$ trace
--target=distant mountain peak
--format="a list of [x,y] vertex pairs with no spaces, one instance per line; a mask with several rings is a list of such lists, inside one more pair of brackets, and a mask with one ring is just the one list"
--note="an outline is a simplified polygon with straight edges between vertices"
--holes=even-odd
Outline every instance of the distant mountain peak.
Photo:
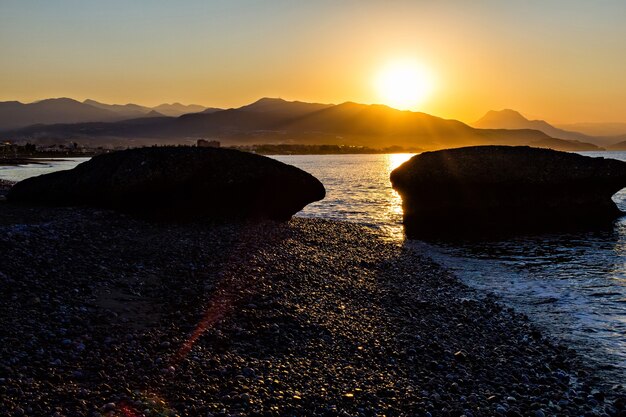
[[194,106],[201,107],[205,107],[197,104],[192,104],[186,105],[179,102],[174,102],[172,103],[163,103],[153,108],[162,107],[174,107],[185,108]]
[[289,101],[282,98],[268,97],[264,97],[257,100],[250,104],[243,106],[239,108],[254,108],[276,106],[280,106],[293,104],[296,105],[315,105],[319,103],[308,103],[300,101]]
[[288,101],[284,99],[280,98],[268,97],[263,97],[252,103],[251,104],[251,105],[255,104],[268,103],[287,103]]
[[492,123],[496,122],[500,124],[505,123],[522,123],[530,121],[519,112],[515,110],[511,109],[504,109],[502,110],[491,110],[487,112],[484,116],[475,123],[475,125],[479,125],[487,123]]
[[491,110],[487,113],[498,113],[504,115],[513,115],[526,118],[518,111],[513,109],[506,108],[508,109],[496,110]]
[[193,104],[186,105],[178,102],[173,103],[164,103],[154,107],[152,109],[166,116],[175,117],[190,113],[196,113],[201,112],[207,108],[201,105]]
[[58,98],[50,98],[37,101],[34,103],[72,103],[81,104],[79,101],[71,98],[65,97],[60,97]]
[[303,114],[331,107],[333,106],[329,104],[310,103],[299,101],[289,101],[279,98],[264,97],[250,104],[238,108],[237,110],[262,113],[271,112],[279,112],[287,114],[292,114],[294,117]]
[[587,142],[597,145],[601,144],[595,138],[576,132],[569,131],[557,128],[542,120],[530,120],[525,117],[518,111],[511,109],[505,109],[497,111],[493,110],[488,111],[481,119],[472,124],[473,127],[483,129],[507,129],[511,130],[520,129],[529,129],[541,131],[552,138],[574,141]]

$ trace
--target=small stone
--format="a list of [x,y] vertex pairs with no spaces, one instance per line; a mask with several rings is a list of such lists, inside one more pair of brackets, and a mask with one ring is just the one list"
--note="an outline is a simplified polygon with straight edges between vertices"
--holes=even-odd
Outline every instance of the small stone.
[[116,408],[116,404],[112,402],[105,404],[102,408],[104,412],[114,411]]
[[175,370],[176,370],[174,366],[170,366],[163,369],[162,368],[162,373],[166,374],[170,374],[175,372]]
[[515,409],[509,409],[506,414],[507,416],[508,417],[522,417],[522,415]]
[[605,399],[605,394],[602,392],[598,390],[593,390],[592,389],[591,394],[598,402],[603,402]]
[[36,305],[41,303],[41,301],[39,297],[34,296],[34,297],[29,298],[28,303],[30,305]]

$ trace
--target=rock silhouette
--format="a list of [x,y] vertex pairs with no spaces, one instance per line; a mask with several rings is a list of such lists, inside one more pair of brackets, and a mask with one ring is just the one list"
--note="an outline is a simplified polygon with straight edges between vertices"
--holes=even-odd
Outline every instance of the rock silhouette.
[[6,196],[9,202],[51,205],[83,205],[115,209],[141,216],[163,219],[241,218],[266,218],[285,221],[309,203],[324,198],[325,190],[322,184],[313,176],[297,168],[263,156],[228,149],[178,147],[154,147],[135,149],[97,156],[71,170],[58,172],[27,179],[15,185]]
[[612,195],[626,186],[626,163],[612,159],[592,158],[570,153],[527,147],[479,146],[422,153],[414,157],[391,173],[392,186],[402,195],[405,228],[408,238],[433,237],[451,234],[464,234],[477,235],[506,232],[540,231],[598,224],[608,224],[622,213],[611,199]]

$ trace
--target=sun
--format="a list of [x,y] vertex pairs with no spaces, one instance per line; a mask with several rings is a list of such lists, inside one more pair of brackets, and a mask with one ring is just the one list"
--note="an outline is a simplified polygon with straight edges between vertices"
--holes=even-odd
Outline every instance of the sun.
[[375,86],[380,100],[385,104],[400,110],[414,110],[428,98],[434,88],[433,78],[429,71],[424,67],[412,61],[398,61],[387,65],[378,74],[375,80]]

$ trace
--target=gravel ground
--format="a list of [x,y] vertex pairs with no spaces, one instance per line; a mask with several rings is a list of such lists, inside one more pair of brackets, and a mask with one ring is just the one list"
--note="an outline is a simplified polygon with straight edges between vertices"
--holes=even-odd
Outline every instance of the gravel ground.
[[10,181],[0,179],[0,192],[5,193],[9,190],[14,183]]
[[414,250],[386,240],[375,231],[354,224],[297,218],[285,224],[150,224],[105,210],[19,207],[0,202],[0,415],[19,416],[296,416],[307,415],[342,416],[410,415],[423,416],[626,416],[625,399],[619,387],[602,391],[595,389],[601,381],[585,370],[574,352],[543,337],[524,317],[461,284],[453,275]]

